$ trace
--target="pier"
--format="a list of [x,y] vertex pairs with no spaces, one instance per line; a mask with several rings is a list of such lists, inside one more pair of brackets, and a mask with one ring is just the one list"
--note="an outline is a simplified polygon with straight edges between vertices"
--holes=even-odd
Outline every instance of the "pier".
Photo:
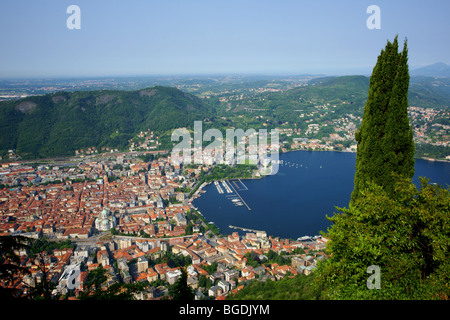
[[228,193],[232,193],[232,191],[228,185],[226,181],[222,181],[222,184],[223,186],[227,192]]
[[[232,180],[229,182],[230,184],[233,183],[234,185],[237,189],[237,190],[241,191],[248,190],[248,189],[245,184],[240,180],[242,179],[238,179],[236,180]],[[241,188],[237,185],[236,181],[240,181],[239,182],[243,188]]]
[[217,181],[214,181],[215,187],[216,185],[217,191],[220,193],[218,194],[222,194],[224,193],[223,190]]
[[228,184],[232,187],[237,196],[239,197],[242,202],[247,208],[250,212],[251,209],[243,199],[237,191],[229,181],[227,179]]
[[234,229],[239,229],[243,231],[252,232],[259,234],[265,235],[266,237],[266,232],[261,230],[256,230],[242,227],[232,226],[234,225],[229,225],[229,228]]

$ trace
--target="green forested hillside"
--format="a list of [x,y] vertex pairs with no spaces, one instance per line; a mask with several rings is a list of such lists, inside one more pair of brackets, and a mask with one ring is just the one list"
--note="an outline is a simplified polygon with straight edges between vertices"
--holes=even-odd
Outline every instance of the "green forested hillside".
[[[255,116],[262,116],[266,121],[266,129],[272,129],[286,122],[303,131],[307,128],[306,120],[311,118],[307,116],[301,117],[301,113],[308,114],[317,111],[316,106],[321,106],[327,104],[331,106],[336,105],[337,107],[320,119],[322,122],[333,119],[342,115],[347,114],[362,115],[364,104],[367,97],[369,78],[362,76],[348,76],[344,77],[315,79],[311,84],[295,88],[282,92],[274,92],[264,93],[257,97],[253,97],[239,101],[235,104],[231,103],[230,110],[233,114],[244,116],[245,124],[238,123],[242,128],[254,127],[259,123]],[[254,114],[248,112],[253,109],[258,111]],[[229,113],[225,113],[224,116],[229,116]]]
[[409,105],[411,106],[429,108],[429,107],[436,108],[448,108],[450,105],[450,78],[444,78],[422,77],[417,76],[411,78],[410,83],[408,98]]
[[[343,76],[341,77],[327,77],[315,79],[311,81],[309,86],[301,87],[288,91],[287,94],[294,97],[298,95],[302,100],[307,99],[314,99],[318,102],[336,100],[336,102],[343,101],[353,102],[356,106],[361,107],[361,101],[363,108],[369,89],[369,77],[361,76]],[[450,106],[450,78],[412,77],[409,87],[408,102],[410,106],[422,107],[443,108]],[[362,107],[359,111],[362,113]]]
[[320,298],[321,291],[317,285],[315,285],[313,275],[308,276],[301,274],[291,278],[286,277],[279,281],[266,280],[265,282],[261,281],[254,281],[239,291],[233,296],[228,296],[227,300],[315,300]]
[[0,147],[2,152],[13,149],[24,158],[37,158],[64,155],[73,155],[75,150],[94,146],[98,148],[106,146],[117,148],[124,148],[130,139],[140,131],[149,129],[156,132],[161,132],[179,127],[192,126],[195,120],[202,120],[212,114],[213,110],[196,97],[174,88],[160,86],[137,91],[115,91],[111,90],[71,92],[61,92],[0,103]]
[[[91,147],[110,147],[124,149],[128,144],[129,140],[142,130],[150,130],[155,132],[163,143],[170,145],[170,133],[172,129],[182,127],[192,127],[195,120],[210,119],[204,122],[204,130],[212,127],[221,130],[228,128],[259,129],[264,127],[269,130],[285,124],[305,132],[310,122],[329,123],[348,114],[362,117],[369,86],[369,78],[364,76],[333,77],[315,78],[305,85],[281,92],[248,92],[238,99],[228,99],[224,102],[219,102],[219,96],[202,99],[174,88],[160,86],[134,91],[105,90],[89,91],[61,92],[15,100],[0,102],[0,155],[4,156],[10,148],[23,158],[37,158],[74,155],[75,150]],[[410,106],[439,108],[444,109],[450,105],[450,81],[445,78],[415,77],[411,81],[409,91],[408,102]],[[243,84],[228,85],[232,92]],[[317,137],[331,133],[321,131]],[[228,97],[231,93],[227,93],[222,97]]]
[[332,104],[337,103],[346,102],[352,105],[355,110],[362,109],[367,98],[367,94],[369,85],[369,78],[362,76],[347,76],[336,78],[326,78],[321,81],[317,81],[312,85],[295,88],[282,93],[275,93],[266,98],[262,104],[269,108],[280,111],[295,108],[304,109],[319,104],[328,103]]
[[[331,77],[317,78],[310,81],[308,85],[301,86],[282,92],[275,92],[263,93],[259,96],[237,101],[230,101],[224,116],[238,115],[243,117],[241,123],[236,123],[241,127],[245,128],[257,126],[259,121],[256,116],[263,118],[266,123],[266,128],[271,129],[286,123],[299,129],[303,132],[307,129],[308,121],[323,123],[351,114],[356,117],[362,117],[369,90],[369,77],[361,76],[344,76],[340,77]],[[438,79],[421,77],[412,79],[409,87],[408,106],[446,110],[450,105],[450,84],[449,79],[442,78]]]

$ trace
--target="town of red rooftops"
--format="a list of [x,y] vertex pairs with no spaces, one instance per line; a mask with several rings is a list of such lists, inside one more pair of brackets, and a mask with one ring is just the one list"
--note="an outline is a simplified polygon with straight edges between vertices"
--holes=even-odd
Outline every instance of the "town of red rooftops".
[[[268,236],[265,231],[233,232],[228,235],[221,234],[192,204],[192,200],[200,195],[203,186],[198,186],[200,172],[210,170],[211,166],[195,166],[183,167],[172,165],[168,155],[155,156],[151,162],[145,162],[134,153],[117,153],[101,157],[86,157],[79,161],[31,165],[24,162],[4,163],[0,169],[0,236],[20,235],[34,241],[44,241],[70,245],[47,250],[39,253],[39,259],[27,249],[16,250],[22,267],[28,268],[29,273],[16,281],[1,284],[26,292],[29,288],[46,280],[53,285],[52,296],[74,299],[87,290],[86,281],[89,273],[97,269],[104,269],[107,280],[101,285],[104,290],[115,283],[148,282],[144,290],[135,294],[134,298],[144,300],[162,299],[169,294],[169,287],[180,279],[182,267],[187,273],[187,283],[195,293],[195,299],[223,299],[236,293],[251,281],[275,281],[300,274],[310,275],[320,259],[326,258],[325,250],[327,239],[321,236],[305,237],[294,240]],[[68,278],[74,270],[78,270],[77,285],[70,285]]]

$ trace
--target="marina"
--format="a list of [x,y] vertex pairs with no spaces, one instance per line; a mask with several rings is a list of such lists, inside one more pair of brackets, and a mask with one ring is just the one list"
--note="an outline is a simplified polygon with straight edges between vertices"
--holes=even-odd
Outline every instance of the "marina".
[[229,186],[226,181],[223,180],[222,183],[223,186],[227,192],[227,193],[231,193],[233,192]]
[[220,185],[218,181],[214,181],[214,183],[216,187],[219,194],[223,194],[224,192]]
[[[238,180],[241,186],[240,188],[237,184],[235,180],[231,181],[231,182],[228,180],[214,181],[214,184],[219,194],[223,194],[227,193],[226,197],[231,200],[234,206],[246,206],[248,210],[252,210],[251,209],[243,199],[237,190],[248,190],[248,189],[239,178]],[[235,184],[236,188],[232,185]]]
[[249,211],[252,209],[248,206],[248,205],[243,199],[241,196],[236,190],[231,183],[230,184],[233,189],[235,193],[239,198],[241,200],[242,204],[246,206]]
[[242,206],[243,204],[238,198],[234,198],[231,200],[235,206]]
[[[236,180],[230,180],[229,183],[234,185],[235,189],[238,191],[244,191],[248,190],[247,186],[240,180],[242,179],[238,179]],[[238,184],[239,181],[239,186]]]
[[[230,188],[234,188],[251,208],[250,212],[244,205],[238,206],[230,200],[239,197],[234,193],[219,195],[213,185],[205,186],[206,193],[194,200],[194,205],[199,208],[206,219],[214,221],[216,226],[225,234],[231,234],[232,230],[229,225],[251,228],[257,230],[265,230],[269,235],[295,239],[304,235],[316,235],[330,227],[331,223],[327,218],[337,212],[336,207],[344,208],[348,206],[354,185],[356,155],[352,153],[338,152],[319,152],[298,151],[280,154],[280,161],[284,163],[276,175],[267,176],[262,179],[241,179],[246,186],[242,185],[237,178],[229,179]],[[450,164],[441,162],[416,159],[414,183],[420,187],[418,177],[423,176],[430,178],[430,182],[442,185],[449,182]],[[289,167],[289,163],[296,163],[295,167]]]

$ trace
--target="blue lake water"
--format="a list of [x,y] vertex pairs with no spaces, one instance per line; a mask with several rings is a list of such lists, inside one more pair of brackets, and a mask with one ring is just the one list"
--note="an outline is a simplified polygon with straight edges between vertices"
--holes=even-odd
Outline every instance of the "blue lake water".
[[[243,184],[236,182],[233,186],[252,210],[248,210],[246,206],[236,206],[231,199],[236,198],[235,192],[228,194],[222,185],[224,193],[220,194],[213,182],[202,189],[207,191],[193,201],[193,205],[204,215],[207,220],[215,223],[220,229],[223,234],[231,234],[236,229],[229,229],[229,225],[265,231],[269,235],[295,239],[305,235],[318,235],[320,230],[325,231],[331,224],[325,215],[332,216],[335,211],[335,206],[347,208],[353,188],[356,157],[356,153],[295,151],[279,155],[279,159],[284,161],[277,174],[254,180],[242,180]],[[430,182],[434,182],[444,186],[450,183],[450,163],[429,161],[416,159],[414,182],[418,184],[418,176],[425,176],[430,178]]]

